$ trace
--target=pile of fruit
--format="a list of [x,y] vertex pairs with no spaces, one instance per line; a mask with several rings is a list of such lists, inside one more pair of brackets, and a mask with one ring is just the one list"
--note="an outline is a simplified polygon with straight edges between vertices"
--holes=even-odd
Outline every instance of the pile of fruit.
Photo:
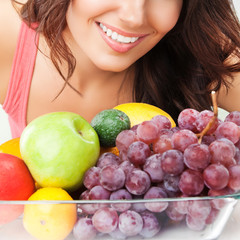
[[[80,196],[80,200],[98,200],[155,199],[191,197],[198,196],[218,196],[236,193],[240,190],[240,157],[239,153],[240,141],[240,112],[231,112],[223,122],[214,117],[214,113],[208,109],[200,112],[193,109],[185,109],[180,114],[178,120],[178,127],[171,127],[171,123],[167,117],[159,115],[155,116],[149,121],[145,121],[130,129],[120,132],[116,139],[116,146],[119,151],[119,156],[109,152],[102,154],[98,160],[97,165],[91,168],[85,173],[84,182],[86,189]],[[200,231],[213,222],[224,205],[224,199],[216,199],[209,201],[205,200],[193,201],[177,201],[169,202],[165,201],[140,203],[83,204],[79,205],[80,218],[74,229],[77,239],[88,239],[98,232],[110,234],[116,240],[139,235],[146,238],[154,237],[162,227],[162,219],[167,217],[170,221],[177,222],[185,221],[187,226],[191,229]],[[212,119],[214,120],[210,126],[208,124]],[[205,135],[201,134],[206,131]]]
[[[40,204],[26,205],[24,209],[16,211],[11,204],[7,211],[15,214],[8,214],[0,210],[0,225],[14,220],[23,212],[23,225],[28,232],[38,239],[47,240],[57,240],[64,239],[72,232],[76,240],[93,239],[100,234],[108,234],[114,239],[125,239],[129,237],[138,236],[145,238],[151,238],[160,232],[166,222],[177,223],[185,223],[188,228],[200,231],[213,222],[226,203],[225,199],[180,201],[186,197],[219,196],[240,192],[240,112],[231,112],[224,121],[218,119],[216,106],[213,111],[206,110],[199,112],[193,109],[186,109],[181,112],[178,118],[177,127],[169,115],[162,110],[148,104],[134,103],[120,105],[113,109],[103,111],[96,115],[91,124],[77,114],[66,112],[58,112],[44,115],[31,122],[24,131],[20,139],[16,139],[0,146],[0,170],[7,173],[0,176],[0,200],[41,200],[72,201],[77,192],[77,200],[82,200],[81,204],[50,204],[46,206]],[[16,140],[21,151],[15,151],[5,146],[16,146]],[[10,176],[7,172],[12,163],[11,178],[15,180],[10,181]],[[168,198],[175,198],[179,201],[167,201]],[[14,186],[19,180],[19,187]],[[138,198],[146,201],[138,202]],[[24,189],[20,186],[24,182]]]

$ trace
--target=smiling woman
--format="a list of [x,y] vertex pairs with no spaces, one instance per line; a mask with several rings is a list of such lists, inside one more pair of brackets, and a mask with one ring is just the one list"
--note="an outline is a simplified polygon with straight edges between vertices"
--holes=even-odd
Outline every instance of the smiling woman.
[[[15,0],[2,0],[0,4],[0,35],[5,37],[0,38],[0,103],[7,114],[10,124],[12,137],[19,137],[25,126],[35,118],[46,113],[57,111],[69,111],[77,113],[90,122],[94,116],[102,110],[112,108],[122,103],[135,102],[144,102],[157,106],[171,115],[175,121],[180,111],[190,106],[198,110],[211,108],[211,98],[209,93],[214,89],[218,94],[218,105],[228,111],[240,110],[240,42],[239,38],[240,26],[232,7],[232,0],[194,0],[118,0],[24,0],[25,4],[20,4]],[[5,22],[11,22],[7,27]]]

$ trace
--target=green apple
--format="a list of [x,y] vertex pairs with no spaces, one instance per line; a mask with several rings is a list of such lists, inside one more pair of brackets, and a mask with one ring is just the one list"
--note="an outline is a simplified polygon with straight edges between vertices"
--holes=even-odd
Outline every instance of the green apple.
[[71,112],[55,112],[43,115],[35,119],[26,126],[20,138],[20,151],[23,159],[36,182],[42,187],[59,187],[69,191],[73,191],[79,188],[82,184],[84,174],[88,169],[96,164],[100,151],[100,145],[98,136],[96,132],[86,120],[79,115]]

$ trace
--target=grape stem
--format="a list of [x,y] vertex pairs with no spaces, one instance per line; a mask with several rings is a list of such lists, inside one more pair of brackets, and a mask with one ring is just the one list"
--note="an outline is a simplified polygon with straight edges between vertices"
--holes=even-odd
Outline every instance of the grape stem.
[[202,141],[203,136],[207,133],[214,123],[218,117],[218,111],[217,100],[216,93],[217,92],[213,91],[212,90],[211,95],[213,107],[213,111],[214,115],[211,119],[207,125],[203,130],[203,131],[197,134],[199,145]]

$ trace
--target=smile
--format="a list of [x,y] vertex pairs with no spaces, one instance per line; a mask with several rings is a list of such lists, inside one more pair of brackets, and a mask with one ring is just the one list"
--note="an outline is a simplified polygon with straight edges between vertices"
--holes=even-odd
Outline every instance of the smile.
[[108,28],[104,25],[101,22],[99,25],[100,27],[107,36],[113,40],[120,43],[126,43],[124,44],[132,43],[136,42],[139,38],[140,37],[130,37],[124,36]]

